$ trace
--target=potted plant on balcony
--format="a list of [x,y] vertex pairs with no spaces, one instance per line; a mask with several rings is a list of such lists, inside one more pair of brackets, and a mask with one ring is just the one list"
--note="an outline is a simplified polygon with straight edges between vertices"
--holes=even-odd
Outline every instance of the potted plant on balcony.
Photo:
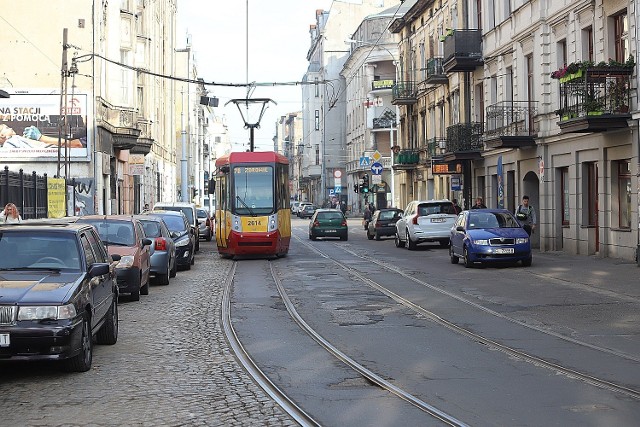
[[585,100],[583,107],[586,114],[590,116],[599,115],[603,114],[604,103],[602,99],[598,97],[594,97],[593,95],[589,95]]
[[613,112],[625,114],[629,112],[628,97],[629,93],[628,92],[627,81],[624,79],[609,80],[607,91],[608,90],[611,107],[611,109]]

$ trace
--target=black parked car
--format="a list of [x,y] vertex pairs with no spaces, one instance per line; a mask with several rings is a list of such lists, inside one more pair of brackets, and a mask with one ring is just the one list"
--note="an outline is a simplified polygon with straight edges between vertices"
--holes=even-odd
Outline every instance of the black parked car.
[[187,218],[182,212],[166,210],[155,210],[148,213],[150,215],[154,215],[163,219],[168,228],[175,243],[176,261],[179,268],[189,270],[195,262],[195,249],[199,236],[195,234]]
[[[93,354],[93,342],[111,345],[116,343],[118,336],[118,290],[114,264],[95,229],[90,224],[55,224],[43,222],[30,224],[0,226],[0,362],[30,360],[62,361],[63,367],[69,371],[85,372],[91,368]],[[114,255],[113,260],[119,260],[120,256]]]
[[381,209],[378,209],[374,212],[372,217],[367,226],[367,237],[370,241],[374,239],[380,240],[382,236],[395,236],[396,230],[396,223],[403,213],[403,210],[395,208],[385,208]]

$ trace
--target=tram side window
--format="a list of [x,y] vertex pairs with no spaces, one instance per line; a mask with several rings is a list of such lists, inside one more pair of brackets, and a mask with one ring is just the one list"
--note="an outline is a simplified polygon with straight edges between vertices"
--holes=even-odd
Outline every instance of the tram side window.
[[287,168],[285,165],[278,165],[278,193],[279,208],[286,209],[290,209],[289,200],[288,183]]

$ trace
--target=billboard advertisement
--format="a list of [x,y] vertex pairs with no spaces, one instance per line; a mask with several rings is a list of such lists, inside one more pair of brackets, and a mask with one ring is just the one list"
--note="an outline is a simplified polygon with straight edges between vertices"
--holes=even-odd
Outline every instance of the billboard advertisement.
[[[65,104],[61,110],[61,95],[54,93],[28,93],[12,93],[9,98],[0,99],[0,155],[4,159],[10,159],[18,161],[57,161],[59,146],[64,159],[66,146],[70,160],[88,160],[90,151],[87,124],[87,116],[88,98],[87,94],[70,94],[62,98]],[[67,118],[66,135],[64,131],[60,133],[58,124],[63,123],[65,113]]]

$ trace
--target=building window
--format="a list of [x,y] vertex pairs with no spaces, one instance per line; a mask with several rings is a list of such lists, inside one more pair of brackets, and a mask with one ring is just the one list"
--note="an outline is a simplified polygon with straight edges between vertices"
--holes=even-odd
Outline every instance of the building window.
[[562,66],[567,64],[567,46],[566,39],[565,39],[558,41],[556,49],[557,57],[557,62],[558,68],[562,67]]
[[614,38],[615,60],[619,62],[625,62],[628,57],[629,53],[628,24],[627,13],[625,9],[625,11],[613,17],[614,25]]
[[583,60],[593,61],[593,31],[592,27],[588,27],[582,30],[582,47],[583,51],[582,56]]
[[618,168],[618,193],[619,215],[619,228],[631,229],[631,179],[630,160],[622,160],[617,162]]
[[315,97],[319,97],[320,95],[319,77],[315,77],[314,79]]
[[[121,67],[121,100],[123,104],[129,104],[129,75],[131,71],[125,67]],[[120,52],[120,62],[125,65],[129,65],[129,50],[121,49]]]
[[315,110],[315,130],[320,130],[320,114],[319,110]]
[[586,186],[585,192],[583,192],[583,203],[586,203],[585,210],[587,217],[585,220],[587,226],[596,226],[598,218],[598,185],[597,187],[598,175],[597,165],[595,162],[585,163],[584,166],[585,170]]
[[562,226],[568,226],[570,223],[569,217],[570,213],[569,201],[570,199],[569,184],[569,171],[566,167],[564,168],[560,168],[561,199],[562,215]]
[[315,164],[318,165],[320,164],[320,152],[319,145],[315,145]]

